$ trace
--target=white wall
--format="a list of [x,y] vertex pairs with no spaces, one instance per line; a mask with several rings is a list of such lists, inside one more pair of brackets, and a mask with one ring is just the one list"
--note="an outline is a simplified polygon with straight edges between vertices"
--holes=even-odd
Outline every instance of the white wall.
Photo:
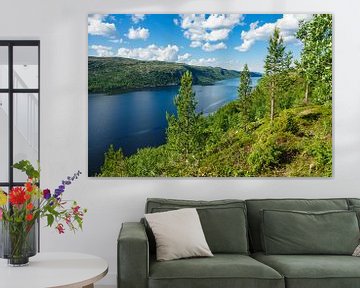
[[[109,275],[102,283],[115,284],[116,274],[116,240],[121,223],[125,221],[137,221],[143,213],[146,197],[189,198],[198,199],[238,198],[291,197],[359,197],[360,171],[360,91],[359,78],[360,56],[360,40],[358,26],[360,15],[360,2],[356,0],[331,0],[325,1],[303,0],[276,0],[272,1],[256,0],[181,1],[157,0],[100,0],[0,0],[0,39],[41,39],[41,157],[43,186],[54,187],[65,176],[79,169],[84,172],[80,180],[67,190],[67,197],[76,199],[89,210],[85,223],[84,231],[74,236],[70,233],[60,236],[48,229],[42,229],[42,241],[41,246],[43,251],[76,251],[96,254],[106,258],[110,265]],[[259,13],[290,12],[319,12],[334,13],[335,37],[334,56],[334,177],[330,179],[147,179],[92,179],[86,177],[87,171],[87,14],[96,12],[103,13],[112,13],[221,12]]]

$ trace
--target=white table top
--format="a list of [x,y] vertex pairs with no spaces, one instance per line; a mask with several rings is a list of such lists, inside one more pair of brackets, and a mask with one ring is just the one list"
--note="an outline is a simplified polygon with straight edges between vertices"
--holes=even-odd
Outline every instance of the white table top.
[[93,283],[101,279],[107,274],[108,268],[107,262],[103,259],[95,256],[77,253],[59,253],[39,253],[35,256],[30,258],[29,265],[22,267],[11,267],[7,266],[7,260],[3,259],[0,260],[0,288],[38,288],[59,287],[73,288],[82,287]]

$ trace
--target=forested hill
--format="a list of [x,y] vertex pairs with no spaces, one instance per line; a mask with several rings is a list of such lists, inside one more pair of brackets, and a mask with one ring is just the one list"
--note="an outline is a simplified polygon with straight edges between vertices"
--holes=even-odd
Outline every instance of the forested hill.
[[[181,75],[187,70],[191,71],[193,76],[193,84],[208,85],[214,84],[217,81],[226,79],[239,77],[240,72],[233,70],[229,70],[218,67],[209,67],[195,66],[179,63],[159,61],[142,61],[133,59],[118,57],[88,57],[88,89],[89,93],[106,93],[111,94],[146,88],[158,87],[176,85],[180,84]],[[261,74],[252,72],[252,76],[261,76]]]

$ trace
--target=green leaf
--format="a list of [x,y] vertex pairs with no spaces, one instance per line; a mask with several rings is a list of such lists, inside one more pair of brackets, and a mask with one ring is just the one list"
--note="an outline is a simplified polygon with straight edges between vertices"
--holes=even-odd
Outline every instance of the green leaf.
[[36,170],[30,162],[31,161],[26,160],[22,160],[18,162],[14,164],[13,163],[13,167],[25,173],[30,178],[38,180],[40,177],[40,169],[38,169]]
[[47,222],[48,226],[50,226],[51,227],[54,221],[54,216],[50,214],[48,214],[47,217]]

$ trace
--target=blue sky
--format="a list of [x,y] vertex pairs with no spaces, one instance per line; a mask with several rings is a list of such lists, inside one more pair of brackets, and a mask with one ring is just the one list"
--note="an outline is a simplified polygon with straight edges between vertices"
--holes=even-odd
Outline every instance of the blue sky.
[[211,66],[217,66],[229,69],[241,70],[246,62],[251,71],[263,72],[263,61],[267,53],[267,46],[269,38],[275,27],[279,28],[289,51],[292,51],[294,58],[298,59],[302,46],[295,36],[300,21],[312,19],[310,14],[110,14],[106,15],[92,14],[88,18],[88,52],[91,56],[114,57],[118,56],[144,60],[155,60],[186,63],[194,65]]

